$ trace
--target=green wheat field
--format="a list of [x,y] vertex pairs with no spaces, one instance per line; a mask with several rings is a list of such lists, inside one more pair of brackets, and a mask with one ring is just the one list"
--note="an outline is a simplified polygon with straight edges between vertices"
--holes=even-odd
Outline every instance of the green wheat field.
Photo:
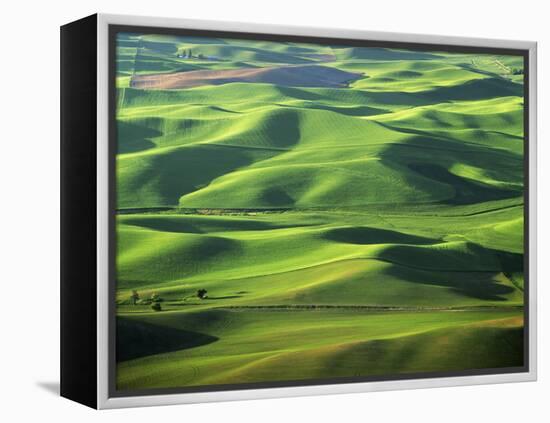
[[190,387],[245,383],[298,381],[465,371],[523,366],[523,145],[523,57],[177,36],[118,33],[116,54],[117,126],[116,387],[120,390]]

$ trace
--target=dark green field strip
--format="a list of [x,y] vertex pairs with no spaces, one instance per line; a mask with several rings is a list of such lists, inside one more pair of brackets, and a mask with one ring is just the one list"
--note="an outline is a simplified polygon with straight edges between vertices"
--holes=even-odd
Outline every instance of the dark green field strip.
[[[164,352],[118,363],[119,388],[130,388],[142,385],[150,387],[189,386],[213,383],[241,383],[249,381],[288,380],[320,377],[348,377],[356,375],[396,374],[414,371],[463,370],[487,367],[505,367],[522,365],[517,347],[522,343],[521,311],[469,311],[452,313],[436,311],[423,313],[346,311],[337,310],[293,311],[218,310],[198,313],[172,313],[152,315],[148,317],[128,316],[125,325],[146,321],[153,332],[163,327],[186,331],[198,324],[211,336],[217,336],[217,341],[172,351],[170,344]],[[142,333],[146,338],[149,329]],[[139,342],[133,345],[139,349]]]
[[[406,313],[455,312],[466,312],[477,311],[492,312],[521,311],[525,307],[521,305],[489,305],[467,306],[435,307],[423,306],[418,307],[402,306],[358,305],[314,304],[291,304],[269,305],[233,305],[206,307],[200,303],[189,303],[185,304],[167,302],[167,311],[178,312],[182,310],[191,311],[220,310],[220,311],[243,312],[249,311],[262,312],[287,312],[291,311],[302,312],[327,311],[362,312],[375,313],[397,313],[401,312]],[[148,316],[152,315],[150,309],[135,310],[135,307],[126,307],[121,309],[117,314],[118,318]],[[187,342],[187,335],[191,339],[195,339],[194,334],[185,332],[184,342]],[[180,348],[194,347],[195,345],[186,346],[186,344]],[[199,336],[197,342],[203,340]],[[166,335],[167,339],[172,336]],[[191,306],[202,306],[196,308]],[[210,339],[206,337],[205,342]]]
[[[225,203],[223,208],[324,207],[337,203],[352,206],[363,204],[411,202],[418,203],[457,201],[474,204],[479,201],[518,196],[522,177],[520,160],[517,155],[500,148],[489,154],[486,146],[449,141],[409,137],[407,141],[395,139],[386,143],[368,144],[354,154],[367,155],[362,161],[329,159],[326,152],[321,160],[322,143],[315,148],[309,147],[307,153],[302,147],[282,150],[247,143],[246,137],[254,137],[253,132],[240,140],[242,147],[254,147],[240,149],[228,140],[234,151],[216,151],[222,146],[205,143],[162,149],[156,152],[121,158],[119,165],[119,177],[128,190],[119,190],[119,204],[126,208],[149,202],[151,207],[180,205],[185,207],[210,208]],[[280,139],[293,140],[293,134],[266,135],[274,123],[266,123],[265,132],[258,132],[252,142],[260,135],[268,146]],[[436,170],[421,173],[410,171],[410,165],[427,167],[433,161],[440,162]],[[479,186],[488,188],[468,197],[459,192],[468,184],[473,189]],[[294,138],[300,145],[307,138],[301,129],[291,129],[287,130],[300,135]],[[379,186],[385,182],[393,183],[383,197]],[[239,189],[244,193],[240,196],[228,196],[224,194]],[[150,171],[157,168],[162,170],[154,179]],[[452,176],[441,179],[441,172],[452,172]],[[287,172],[287,179],[281,178],[281,172]],[[301,152],[310,156],[305,162]],[[203,170],[189,173],[198,166]],[[341,150],[333,146],[335,155]],[[215,165],[210,159],[219,157]],[[358,132],[370,131],[368,126]],[[340,144],[341,149],[349,144]],[[461,197],[455,201],[453,196]]]
[[278,310],[303,310],[307,311],[321,309],[326,309],[359,310],[377,312],[421,312],[444,311],[454,312],[465,311],[503,311],[522,310],[524,307],[520,305],[484,305],[464,307],[465,306],[445,307],[429,307],[425,306],[419,307],[388,306],[372,305],[341,305],[319,304],[295,304],[293,305],[276,305],[256,306],[252,305],[234,306],[228,306],[214,307],[214,309],[242,310],[256,310],[260,311],[265,310],[271,311]]
[[[246,216],[252,218],[264,215],[283,214],[287,215],[291,214],[316,213],[322,212],[366,215],[377,216],[381,218],[386,216],[401,217],[429,216],[436,217],[463,217],[494,213],[511,209],[523,209],[524,204],[522,200],[517,199],[514,203],[498,206],[503,201],[495,201],[484,203],[485,208],[475,211],[469,211],[471,207],[457,206],[449,207],[444,205],[434,204],[419,204],[409,205],[405,203],[397,203],[390,205],[370,205],[363,207],[352,206],[348,207],[344,206],[332,207],[288,208],[196,208],[174,207],[167,206],[161,207],[123,208],[115,210],[117,214],[124,215],[146,216],[153,215],[180,215],[187,216],[191,215],[204,216]],[[402,211],[409,206],[413,213],[408,214]],[[434,214],[434,210],[440,210],[445,212]],[[457,210],[466,210],[457,214]],[[504,203],[511,203],[507,199]]]
[[[228,279],[242,279],[252,269],[251,265],[259,266],[252,275],[281,274],[292,269],[304,269],[315,265],[350,258],[369,258],[390,263],[398,263],[409,268],[431,269],[435,271],[479,271],[492,272],[521,270],[521,255],[515,253],[517,243],[510,238],[504,238],[501,245],[496,243],[511,230],[515,231],[516,226],[502,226],[501,222],[517,218],[517,212],[512,209],[497,213],[470,217],[433,218],[429,216],[386,216],[382,220],[375,214],[274,213],[260,216],[165,215],[124,215],[124,222],[132,226],[121,226],[119,241],[124,246],[127,241],[143,243],[145,249],[137,255],[128,254],[121,265],[127,261],[129,273],[120,268],[121,287],[148,286],[155,281],[159,287],[177,283],[181,276],[187,275],[179,284],[200,283]],[[455,235],[445,243],[451,226]],[[467,241],[469,237],[483,244],[479,245]],[[155,245],[155,250],[147,249],[146,245]],[[472,228],[473,223],[485,229]],[[137,285],[130,281],[142,279]],[[357,226],[369,222],[371,226]],[[218,261],[225,256],[229,261]],[[233,272],[241,267],[243,272]],[[196,255],[203,250],[204,256]],[[156,260],[154,267],[149,266]]]
[[[266,305],[345,305],[361,303],[365,306],[427,308],[439,307],[506,306],[517,306],[523,303],[522,294],[510,280],[500,272],[455,272],[410,268],[377,260],[367,261],[363,260],[343,261],[281,273],[237,279],[187,281],[179,283],[147,283],[126,282],[147,297],[147,292],[157,292],[164,299],[163,310],[189,309],[247,305],[255,306]],[[128,312],[150,312],[150,306],[129,306],[130,291],[119,290],[119,309]],[[194,294],[200,288],[207,288],[210,296],[200,302]]]

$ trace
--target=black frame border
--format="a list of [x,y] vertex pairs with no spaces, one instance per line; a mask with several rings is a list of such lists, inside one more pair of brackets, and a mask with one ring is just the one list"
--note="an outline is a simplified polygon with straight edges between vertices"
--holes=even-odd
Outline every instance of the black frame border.
[[[421,379],[428,379],[521,373],[526,373],[530,371],[529,340],[529,216],[529,166],[530,162],[529,105],[530,77],[529,49],[521,49],[454,45],[448,44],[352,39],[343,38],[245,32],[115,24],[108,24],[108,148],[109,152],[108,177],[109,216],[108,223],[109,238],[108,289],[109,293],[108,316],[109,339],[108,374],[108,398],[212,392],[252,390],[259,389],[297,387]],[[155,35],[169,35],[268,41],[306,43],[325,45],[403,49],[419,51],[444,52],[470,54],[490,54],[522,56],[524,65],[524,189],[524,249],[523,253],[524,289],[524,365],[516,367],[477,369],[443,372],[423,372],[377,376],[312,379],[198,386],[171,388],[158,388],[127,390],[117,390],[116,385],[116,198],[116,154],[117,150],[116,105],[116,35],[121,32],[125,32]]]
[[64,397],[93,408],[97,408],[97,389],[98,385],[97,370],[98,359],[97,348],[97,163],[97,29],[98,18],[95,14],[61,26],[60,34],[60,215],[60,395]]

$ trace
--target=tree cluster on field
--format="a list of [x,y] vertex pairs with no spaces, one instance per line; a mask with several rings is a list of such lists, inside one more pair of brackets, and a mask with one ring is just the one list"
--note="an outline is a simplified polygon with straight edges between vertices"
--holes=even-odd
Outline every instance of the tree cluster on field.
[[130,298],[133,305],[151,305],[151,308],[155,311],[161,311],[162,309],[161,303],[163,300],[158,293],[153,293],[147,298],[141,298],[141,296],[137,290],[132,290]]
[[192,49],[187,49],[189,50],[184,49],[183,50],[177,53],[176,56],[180,58],[193,58],[195,57],[199,59],[204,59],[207,57],[200,53],[198,55],[194,56],[193,53]]
[[[133,305],[150,305],[152,310],[157,311],[162,311],[162,307],[161,303],[163,300],[158,293],[152,292],[149,297],[142,298],[141,294],[137,290],[133,290],[130,296],[130,300]],[[196,290],[196,297],[202,300],[208,298],[208,291],[203,288]]]

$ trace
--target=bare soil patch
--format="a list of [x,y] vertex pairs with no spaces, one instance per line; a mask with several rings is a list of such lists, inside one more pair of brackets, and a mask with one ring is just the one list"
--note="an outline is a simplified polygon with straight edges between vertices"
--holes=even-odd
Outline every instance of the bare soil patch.
[[285,86],[304,87],[346,87],[348,83],[363,76],[358,73],[347,72],[332,67],[316,65],[300,65],[296,66],[271,67],[221,70],[202,70],[162,74],[140,75],[133,76],[130,83],[130,87],[145,89],[176,89],[189,88],[207,85],[218,85],[236,82],[267,83]]

